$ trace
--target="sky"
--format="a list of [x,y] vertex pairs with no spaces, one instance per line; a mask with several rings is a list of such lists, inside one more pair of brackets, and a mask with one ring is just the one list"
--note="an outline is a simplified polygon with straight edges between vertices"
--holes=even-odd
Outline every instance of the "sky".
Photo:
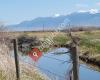
[[71,13],[80,11],[81,12],[89,11],[94,12],[98,12],[99,9],[100,11],[100,0],[0,0],[0,23],[3,23],[8,25],[13,24],[17,24],[23,21],[30,20],[34,19],[38,17],[55,17],[53,16],[57,17],[61,15],[66,15]]

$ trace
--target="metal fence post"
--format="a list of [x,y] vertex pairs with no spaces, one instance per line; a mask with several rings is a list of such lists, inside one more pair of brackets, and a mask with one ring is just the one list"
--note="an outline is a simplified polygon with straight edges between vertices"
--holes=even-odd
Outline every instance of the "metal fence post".
[[18,57],[17,50],[18,52],[17,45],[17,40],[15,39],[13,39],[14,52],[15,61],[16,71],[16,80],[20,80],[20,76],[19,63]]
[[70,49],[71,53],[71,57],[73,62],[73,79],[71,80],[79,80],[79,50],[77,45],[72,45]]

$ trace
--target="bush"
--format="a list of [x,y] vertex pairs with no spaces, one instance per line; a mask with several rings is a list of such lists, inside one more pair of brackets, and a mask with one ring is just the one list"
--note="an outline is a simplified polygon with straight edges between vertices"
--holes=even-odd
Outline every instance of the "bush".
[[36,46],[39,46],[40,44],[40,42],[37,37],[30,37],[26,35],[21,35],[23,36],[18,37],[18,47],[19,51],[20,51],[25,54],[27,54],[30,50]]

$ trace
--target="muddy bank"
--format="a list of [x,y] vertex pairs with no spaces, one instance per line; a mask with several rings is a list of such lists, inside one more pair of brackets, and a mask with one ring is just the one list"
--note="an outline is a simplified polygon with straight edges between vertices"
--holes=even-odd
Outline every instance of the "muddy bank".
[[95,65],[99,67],[100,69],[100,61],[98,61],[94,58],[90,58],[85,56],[79,56],[79,59],[87,63]]

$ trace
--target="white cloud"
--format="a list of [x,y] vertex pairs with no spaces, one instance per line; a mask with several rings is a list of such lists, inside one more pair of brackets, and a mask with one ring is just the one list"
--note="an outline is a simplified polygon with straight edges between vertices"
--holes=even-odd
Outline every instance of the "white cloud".
[[83,13],[88,12],[92,14],[99,13],[99,10],[97,9],[90,9],[88,10],[80,10],[77,12]]
[[59,17],[61,15],[57,13],[57,14],[54,15],[54,17]]
[[97,9],[91,9],[88,11],[92,14],[99,13],[99,10]]
[[82,13],[87,12],[89,11],[85,10],[79,10],[78,12]]

